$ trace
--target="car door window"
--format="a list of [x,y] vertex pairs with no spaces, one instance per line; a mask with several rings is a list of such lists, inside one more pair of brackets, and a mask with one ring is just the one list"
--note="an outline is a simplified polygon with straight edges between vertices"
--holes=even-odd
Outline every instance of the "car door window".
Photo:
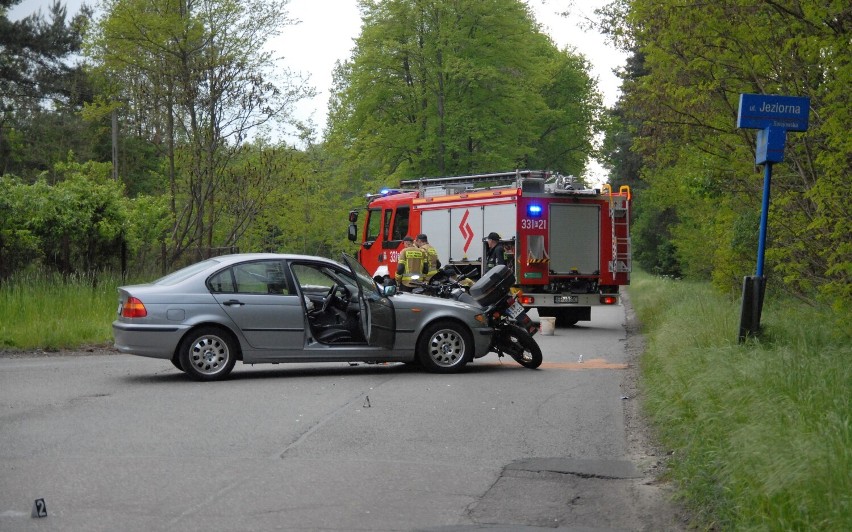
[[286,295],[291,295],[292,291],[288,285],[284,270],[284,263],[280,261],[257,261],[259,262],[243,263],[214,274],[208,281],[208,285],[212,292],[221,293],[265,294]]
[[231,293],[235,292],[235,284],[233,278],[232,268],[228,268],[215,274],[208,279],[208,286],[213,293]]
[[324,269],[312,264],[292,264],[291,269],[302,294],[307,295],[323,295],[327,294],[331,287],[336,284],[335,279],[327,273]]

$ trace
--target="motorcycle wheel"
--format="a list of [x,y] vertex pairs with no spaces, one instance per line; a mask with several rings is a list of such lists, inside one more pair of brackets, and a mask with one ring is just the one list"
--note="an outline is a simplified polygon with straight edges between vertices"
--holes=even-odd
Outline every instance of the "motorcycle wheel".
[[541,350],[538,344],[526,330],[514,325],[510,325],[503,334],[503,340],[507,345],[501,346],[501,349],[508,354],[517,362],[523,366],[530,369],[536,369],[541,365],[543,358]]

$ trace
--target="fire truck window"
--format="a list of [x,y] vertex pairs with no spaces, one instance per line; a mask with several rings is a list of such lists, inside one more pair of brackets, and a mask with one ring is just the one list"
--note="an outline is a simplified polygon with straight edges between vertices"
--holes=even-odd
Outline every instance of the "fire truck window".
[[393,223],[392,240],[399,241],[405,237],[407,233],[409,225],[409,208],[398,208]]
[[378,209],[370,209],[367,214],[368,218],[367,225],[367,233],[365,236],[365,241],[373,241],[377,240],[381,229],[381,211]]
[[393,209],[388,209],[384,211],[383,236],[383,240],[386,241],[388,240],[388,236],[390,225],[391,217],[393,213]]

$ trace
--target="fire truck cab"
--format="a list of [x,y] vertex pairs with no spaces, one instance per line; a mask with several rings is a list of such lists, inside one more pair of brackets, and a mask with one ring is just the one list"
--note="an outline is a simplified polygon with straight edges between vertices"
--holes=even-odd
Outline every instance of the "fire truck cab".
[[620,303],[619,286],[628,285],[631,266],[629,227],[631,196],[629,187],[623,186],[615,193],[608,184],[601,189],[581,188],[573,177],[540,171],[520,170],[511,172],[419,179],[402,181],[399,188],[368,195],[360,241],[358,237],[358,211],[350,212],[349,240],[359,244],[358,259],[375,278],[393,277],[405,235],[426,234],[443,264],[451,264],[475,278],[484,273],[486,250],[485,236],[492,232],[500,234],[508,266],[514,271],[518,288],[523,292],[521,303],[528,308],[536,308],[541,316],[554,316],[559,327],[591,320],[591,307]]

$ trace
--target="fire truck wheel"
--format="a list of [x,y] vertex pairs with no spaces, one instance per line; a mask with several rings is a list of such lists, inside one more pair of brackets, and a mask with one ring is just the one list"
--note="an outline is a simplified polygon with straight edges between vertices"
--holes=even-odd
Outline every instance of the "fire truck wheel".
[[578,324],[579,318],[570,313],[564,312],[557,315],[555,323],[557,327],[567,327],[572,326]]
[[546,308],[539,308],[539,315],[547,317],[556,317],[555,325],[558,327],[569,327],[575,325],[579,322],[581,317],[576,310],[572,309]]
[[464,326],[448,321],[439,321],[428,326],[424,329],[418,341],[417,350],[417,357],[422,366],[430,372],[439,373],[453,373],[462,370],[472,357],[473,351],[473,343],[471,335]]

